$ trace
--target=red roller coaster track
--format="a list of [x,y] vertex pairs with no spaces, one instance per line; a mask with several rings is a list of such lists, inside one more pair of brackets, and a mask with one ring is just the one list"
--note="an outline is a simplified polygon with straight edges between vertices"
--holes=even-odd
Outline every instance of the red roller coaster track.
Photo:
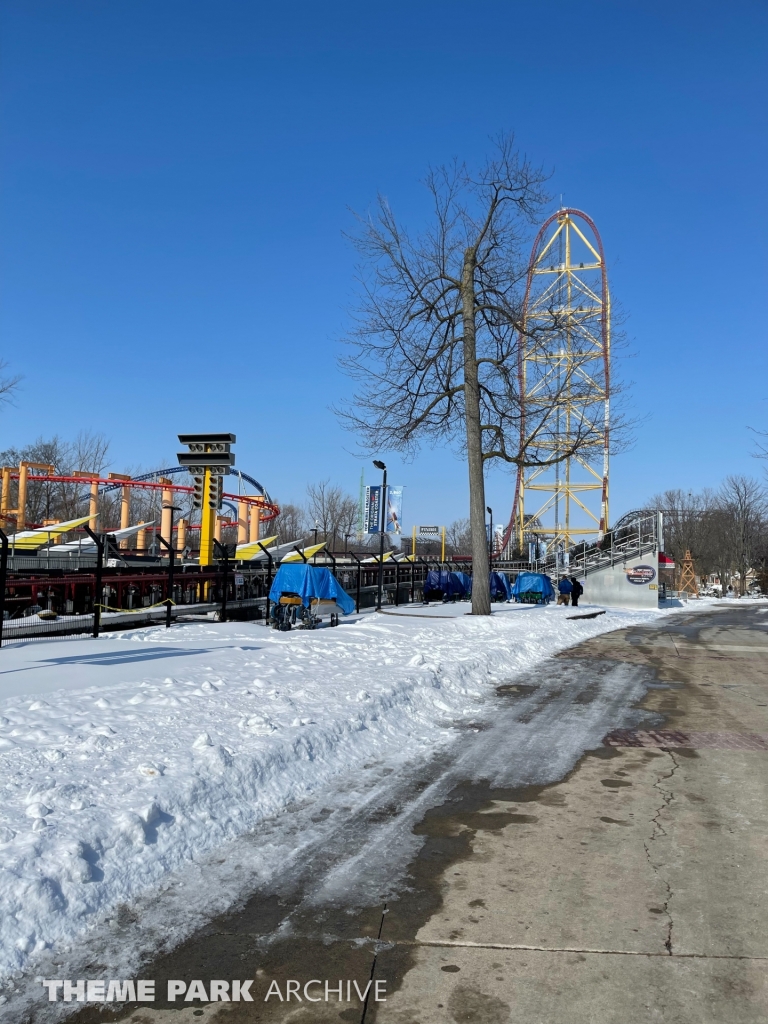
[[[127,480],[94,476],[42,475],[28,474],[27,479],[28,484],[65,483],[92,486],[95,482],[98,486],[123,487],[132,487],[153,490],[168,490],[173,492],[190,494],[195,490],[192,486],[170,482],[166,483],[146,480]],[[276,518],[280,510],[276,503],[262,496],[248,496],[223,492],[223,498],[236,502],[242,502],[250,506],[258,507],[261,511],[260,521],[266,522]],[[19,474],[17,469],[9,473],[10,480],[19,480]]]

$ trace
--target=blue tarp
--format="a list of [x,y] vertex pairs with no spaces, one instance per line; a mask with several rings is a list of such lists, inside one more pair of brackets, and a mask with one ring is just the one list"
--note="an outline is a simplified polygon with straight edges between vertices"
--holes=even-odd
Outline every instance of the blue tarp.
[[270,600],[277,603],[282,593],[294,593],[301,597],[303,606],[309,607],[311,599],[334,600],[346,615],[355,610],[355,602],[345,591],[327,568],[303,564],[287,564],[280,566],[271,587]]
[[443,571],[428,571],[423,590],[425,597],[430,593],[440,593],[445,597],[464,597],[468,592],[462,577],[464,574],[442,570]]
[[506,575],[498,572],[491,572],[489,577],[491,598],[493,600],[509,600],[512,595],[512,589]]
[[459,579],[463,588],[463,592],[462,596],[468,597],[471,593],[472,589],[472,577],[468,574],[461,572],[456,572],[454,575]]
[[512,588],[512,594],[517,598],[523,594],[533,594],[540,595],[541,599],[547,601],[554,597],[555,593],[551,580],[547,575],[543,574],[528,572],[523,572],[518,575]]

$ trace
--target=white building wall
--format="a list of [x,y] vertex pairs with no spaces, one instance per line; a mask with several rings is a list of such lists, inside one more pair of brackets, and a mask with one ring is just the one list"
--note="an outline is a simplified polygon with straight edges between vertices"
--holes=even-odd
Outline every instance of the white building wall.
[[[630,558],[625,562],[618,562],[612,567],[606,567],[587,574],[586,578],[579,578],[585,591],[579,601],[611,608],[658,609],[658,556],[654,551],[641,557]],[[636,578],[643,576],[647,578],[647,582],[631,582],[632,575]],[[644,567],[641,573],[632,573],[639,567]]]

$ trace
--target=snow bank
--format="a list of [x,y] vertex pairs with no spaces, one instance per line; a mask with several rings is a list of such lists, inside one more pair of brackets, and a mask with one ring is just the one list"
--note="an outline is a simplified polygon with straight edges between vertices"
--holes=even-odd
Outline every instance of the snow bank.
[[24,967],[37,952],[72,941],[113,907],[157,886],[164,876],[314,791],[340,772],[405,749],[415,758],[457,738],[456,725],[472,717],[491,688],[556,651],[602,632],[655,618],[655,613],[610,612],[594,620],[568,620],[571,608],[502,606],[489,619],[466,616],[467,604],[388,615],[363,614],[332,630],[278,633],[256,624],[200,624],[150,628],[101,638],[16,644],[0,650],[0,904],[0,977]]

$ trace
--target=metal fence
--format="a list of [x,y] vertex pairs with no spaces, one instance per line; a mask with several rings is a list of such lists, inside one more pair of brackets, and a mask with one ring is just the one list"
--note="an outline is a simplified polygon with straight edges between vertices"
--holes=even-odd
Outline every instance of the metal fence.
[[[3,551],[0,560],[0,645],[7,642],[86,635],[99,636],[102,632],[177,621],[228,620],[268,621],[270,616],[269,591],[279,564],[271,559],[257,565],[233,563],[231,553],[218,544],[216,564],[208,566],[175,562],[175,555],[162,561],[142,562],[106,558],[107,548],[102,535],[92,534],[98,551],[84,564],[30,557],[21,560],[10,557],[6,537],[0,530]],[[441,568],[466,570],[466,564],[457,565],[420,558],[414,562],[386,560],[382,566],[382,603],[394,606],[422,600],[427,571]],[[327,566],[356,604],[357,611],[375,606],[378,599],[379,563],[353,555],[335,556],[329,553],[314,564]]]

